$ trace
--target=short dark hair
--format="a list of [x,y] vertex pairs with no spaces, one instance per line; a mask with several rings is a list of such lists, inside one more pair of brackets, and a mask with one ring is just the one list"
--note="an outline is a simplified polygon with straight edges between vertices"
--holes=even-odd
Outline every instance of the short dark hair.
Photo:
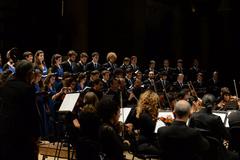
[[96,107],[96,103],[99,101],[98,98],[94,92],[87,92],[84,96],[84,104],[87,105],[85,104],[90,104],[94,106],[95,107]]
[[129,57],[125,57],[124,60],[125,61],[130,61],[130,58]]
[[150,60],[149,64],[150,63],[151,64],[155,64],[156,62],[154,60]]
[[105,122],[109,122],[113,116],[113,115],[117,113],[120,107],[116,102],[112,100],[113,99],[107,96],[104,96],[99,102],[97,105],[97,112],[104,123]]
[[88,54],[86,52],[82,52],[80,55],[80,58],[85,57],[89,58],[88,57]]
[[108,74],[112,73],[108,70],[103,70],[102,73],[102,75],[105,75],[106,73],[110,73]]
[[91,56],[93,57],[97,55],[99,55],[99,53],[97,52],[93,52]]
[[77,53],[73,50],[69,50],[68,53],[68,57],[71,57],[73,55],[77,56]]
[[97,84],[102,83],[101,79],[97,79],[92,82],[93,87],[95,85],[99,85]]
[[202,103],[204,107],[206,107],[208,112],[211,112],[213,107],[214,107],[215,103],[215,96],[211,94],[205,94],[202,99]]
[[97,70],[93,70],[92,72],[91,70],[91,75],[94,75],[99,74],[101,73]]
[[23,53],[23,57],[25,58],[29,56],[29,55],[33,55],[33,53],[29,51],[27,51]]
[[28,75],[29,71],[32,71],[33,69],[33,64],[30,62],[26,60],[20,60],[22,61],[18,61],[16,65],[16,78],[23,80],[24,80],[27,75]]

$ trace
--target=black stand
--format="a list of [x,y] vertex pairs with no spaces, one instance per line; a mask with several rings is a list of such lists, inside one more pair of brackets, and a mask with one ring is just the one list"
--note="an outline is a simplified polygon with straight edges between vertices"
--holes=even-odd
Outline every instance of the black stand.
[[67,148],[67,158],[68,160],[72,160],[73,158],[73,153],[71,157],[70,158],[71,144],[70,140],[72,131],[72,127],[70,123],[70,118],[71,120],[70,115],[72,113],[66,113],[66,114],[65,120],[66,122],[63,121],[61,125],[59,122],[59,129],[62,129],[62,127],[65,127],[65,130],[63,135],[64,135],[62,138],[60,133],[59,136],[55,153],[54,160],[58,160],[60,158],[60,154],[62,150],[62,149],[65,145]]

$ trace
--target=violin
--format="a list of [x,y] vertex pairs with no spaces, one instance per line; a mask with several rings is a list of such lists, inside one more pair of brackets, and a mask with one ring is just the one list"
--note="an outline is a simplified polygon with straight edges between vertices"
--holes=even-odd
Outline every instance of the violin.
[[217,104],[218,110],[228,110],[230,106],[230,108],[238,109],[240,105],[240,101],[238,97],[229,95],[224,95],[223,99]]
[[166,124],[166,125],[170,125],[174,120],[171,116],[170,114],[169,116],[165,117],[159,117],[159,121],[160,120]]

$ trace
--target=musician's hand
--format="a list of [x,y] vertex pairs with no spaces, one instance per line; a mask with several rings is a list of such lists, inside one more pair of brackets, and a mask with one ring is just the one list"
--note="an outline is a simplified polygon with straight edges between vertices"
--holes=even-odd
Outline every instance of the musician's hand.
[[132,133],[133,131],[133,124],[131,123],[127,123],[126,125],[125,123],[125,128],[128,133]]
[[123,123],[119,121],[115,124],[115,128],[117,132],[117,133],[121,133],[123,130]]
[[135,96],[133,92],[130,92],[128,100],[129,100],[129,101],[135,97]]
[[76,119],[73,120],[74,127],[79,128],[80,128],[80,124],[78,120]]

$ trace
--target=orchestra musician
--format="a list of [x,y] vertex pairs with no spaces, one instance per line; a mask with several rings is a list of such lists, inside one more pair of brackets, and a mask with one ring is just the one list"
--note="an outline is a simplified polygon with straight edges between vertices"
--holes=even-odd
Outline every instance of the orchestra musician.
[[98,138],[99,138],[100,151],[106,154],[107,158],[114,160],[122,160],[124,159],[123,152],[123,143],[121,138],[118,133],[120,132],[117,128],[117,127],[119,123],[120,111],[120,106],[118,102],[114,101],[111,98],[107,97],[102,98],[97,105],[97,112],[102,122],[102,123],[99,130],[99,134]]
[[[161,160],[174,160],[179,159],[190,160],[194,160],[199,159],[201,154],[208,149],[209,145],[208,141],[200,135],[200,133],[194,129],[186,126],[186,123],[191,114],[190,112],[191,108],[191,106],[188,102],[184,100],[181,100],[176,103],[175,104],[174,115],[175,113],[176,118],[172,123],[170,126],[163,127],[159,128],[157,133],[158,141],[160,149],[160,156]],[[181,153],[182,154],[177,154],[177,153]]]
[[220,101],[217,105],[216,110],[229,110],[233,109],[235,110],[239,109],[240,103],[240,102],[236,96],[231,96],[230,91],[227,91],[227,90],[223,92],[222,91]]
[[156,154],[160,153],[157,147],[154,131],[156,124],[158,113],[159,98],[158,94],[151,90],[144,91],[141,95],[136,108],[136,123],[133,125],[140,130],[138,142],[137,140],[137,151],[141,153]]

